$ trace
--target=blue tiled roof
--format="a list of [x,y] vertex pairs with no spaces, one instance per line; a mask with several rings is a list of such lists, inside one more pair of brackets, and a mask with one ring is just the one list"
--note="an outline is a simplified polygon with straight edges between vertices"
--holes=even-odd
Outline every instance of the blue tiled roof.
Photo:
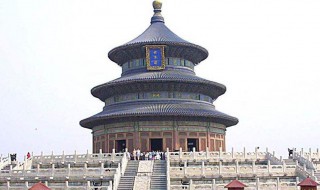
[[[197,76],[193,74],[177,70],[167,70],[159,72],[145,72],[132,75],[126,75],[114,80],[104,84],[98,86],[93,88],[91,92],[93,96],[97,97],[103,101],[107,98],[111,96],[120,94],[139,91],[144,92],[155,90],[169,90],[165,88],[170,88],[170,90],[180,90],[187,92],[196,92],[207,95],[214,99],[225,93],[226,87],[222,84],[204,79]],[[152,83],[154,85],[148,86],[145,85]],[[171,89],[176,88],[178,89]]]
[[127,45],[134,44],[144,42],[166,42],[185,43],[189,43],[189,42],[181,38],[172,32],[164,23],[160,22],[156,22],[156,23],[151,24],[141,35],[136,38],[125,44],[123,45]]
[[227,126],[231,126],[238,123],[238,119],[223,113],[216,110],[212,104],[201,101],[187,100],[158,99],[156,100],[142,100],[126,102],[122,102],[105,107],[103,111],[89,118],[83,120],[79,123],[84,127],[91,128],[98,125],[107,123],[108,120],[123,118],[123,119],[128,120],[136,118],[145,118],[150,117],[152,118],[161,116],[162,117],[176,117],[181,118],[181,117],[198,120],[210,120],[214,122],[223,124]]
[[154,44],[159,45],[167,45],[166,54],[167,57],[176,57],[183,58],[189,60],[195,64],[197,64],[208,57],[208,51],[202,47],[189,42],[181,38],[174,33],[167,27],[165,26],[164,22],[160,21],[155,21],[157,22],[152,22],[150,26],[140,35],[138,37],[123,45],[115,48],[110,51],[108,55],[111,60],[121,65],[129,60],[134,59],[145,57],[145,51],[142,47],[146,45],[150,45]]

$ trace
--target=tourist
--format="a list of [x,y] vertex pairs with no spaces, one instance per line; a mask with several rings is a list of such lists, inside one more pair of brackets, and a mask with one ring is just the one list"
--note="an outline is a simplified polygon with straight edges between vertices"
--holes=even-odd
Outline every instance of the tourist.
[[133,156],[134,160],[136,160],[136,156],[137,152],[134,148],[133,152]]
[[136,154],[138,160],[140,160],[141,153],[139,147],[136,152],[137,156]]
[[131,160],[130,152],[126,152],[127,159],[130,160]]
[[28,160],[31,156],[29,152],[27,154],[27,158]]

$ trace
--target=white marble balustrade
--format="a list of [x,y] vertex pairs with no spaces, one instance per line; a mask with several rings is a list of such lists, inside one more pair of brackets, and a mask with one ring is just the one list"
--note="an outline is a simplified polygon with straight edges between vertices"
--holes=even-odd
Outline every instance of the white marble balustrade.
[[64,153],[61,155],[54,155],[53,153],[50,155],[44,155],[42,154],[38,156],[32,156],[32,159],[33,165],[40,164],[64,163],[85,163],[98,162],[109,161],[116,162],[120,162],[120,161],[124,155],[124,153],[116,153],[115,154],[114,149],[112,153],[102,153],[100,150],[100,153],[94,154],[89,154],[87,151],[87,154],[79,154],[75,153],[70,155],[65,155]]
[[267,158],[266,156],[268,152],[259,152],[257,148],[256,148],[254,152],[247,152],[245,148],[244,148],[243,152],[234,152],[233,148],[231,152],[223,152],[220,147],[220,151],[209,152],[207,148],[207,150],[202,152],[194,152],[196,151],[189,152],[183,152],[181,148],[179,152],[169,152],[168,154],[171,161],[183,161],[192,160],[199,161],[204,160],[213,162],[221,160],[226,161],[231,161],[236,160],[241,161],[262,160],[266,160]]
[[[298,187],[297,186],[298,182],[282,181],[278,178],[277,177],[275,181],[272,181],[260,182],[258,177],[255,182],[244,182],[245,186],[246,184],[248,186],[244,189],[247,190],[258,190],[256,189],[263,190],[275,190],[279,189],[284,190],[296,190],[300,188]],[[191,190],[197,190],[195,189],[202,190],[225,190],[224,186],[225,186],[229,183],[225,183],[221,184],[221,183],[216,184],[214,179],[211,183],[202,183],[196,182],[198,183],[193,183],[191,179],[189,185],[171,185],[170,188],[172,190],[180,190],[184,189]]]
[[[262,176],[294,176],[296,172],[296,165],[270,165],[270,161],[267,165],[254,165],[254,161],[252,165],[240,165],[236,163],[236,165],[222,165],[221,161],[220,164],[216,166],[210,165],[206,165],[203,161],[201,166],[174,167],[170,167],[170,174],[171,178],[179,178],[188,177],[192,178],[211,177],[223,176],[224,177],[234,177],[241,176],[245,177],[245,176],[249,177]],[[188,165],[185,162],[184,166]]]
[[1,154],[0,161],[0,170],[4,168],[6,166],[10,164],[10,162],[9,157],[2,157],[2,156]]
[[308,151],[305,151],[302,147],[301,151],[298,152],[297,150],[297,152],[298,154],[307,159],[311,160],[314,159],[312,160],[316,160],[320,161],[320,152],[318,148],[317,147],[316,151],[312,151],[311,147]]
[[[66,182],[63,184],[57,184],[53,183],[48,185],[48,182],[45,182],[45,185],[49,187],[50,189],[55,190],[113,190],[112,187],[112,180],[111,182],[110,180],[108,185],[96,186],[91,185],[90,181],[87,182],[87,184],[81,185],[72,185],[70,186],[68,181],[64,181]],[[6,185],[4,186],[0,186],[0,189],[7,190],[27,190],[32,187],[32,183],[28,184],[30,183],[27,181],[23,184],[17,185],[13,184],[8,181]]]
[[3,178],[26,178],[31,177],[29,178],[40,177],[77,177],[82,178],[85,176],[95,177],[106,176],[113,177],[113,176],[116,172],[118,168],[104,168],[102,164],[101,163],[102,166],[98,168],[87,168],[86,165],[82,168],[71,168],[69,164],[67,168],[54,168],[54,163],[52,167],[52,168],[47,169],[43,169],[37,168],[38,169],[20,170],[1,170],[0,173],[0,179]]

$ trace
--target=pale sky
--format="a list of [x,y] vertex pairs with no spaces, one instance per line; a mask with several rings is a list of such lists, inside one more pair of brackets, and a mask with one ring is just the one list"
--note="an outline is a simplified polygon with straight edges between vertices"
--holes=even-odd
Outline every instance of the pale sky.
[[[216,100],[215,105],[218,110],[238,118],[239,124],[227,129],[227,151],[233,147],[240,152],[245,146],[250,152],[257,146],[276,151],[276,155],[285,155],[288,147],[319,149],[320,124],[320,0],[163,0],[162,14],[168,27],[183,39],[206,48],[209,52],[209,57],[198,65],[195,69],[197,76],[227,85],[227,92]],[[90,130],[80,127],[79,121],[101,111],[104,104],[90,94],[91,88],[119,77],[122,69],[107,58],[107,54],[111,49],[127,42],[141,34],[150,25],[150,19],[153,14],[152,0],[4,0],[0,0],[0,154],[17,153],[20,158],[29,151],[39,156],[42,150],[45,154],[61,154],[63,150],[67,153],[92,151],[92,138]]]

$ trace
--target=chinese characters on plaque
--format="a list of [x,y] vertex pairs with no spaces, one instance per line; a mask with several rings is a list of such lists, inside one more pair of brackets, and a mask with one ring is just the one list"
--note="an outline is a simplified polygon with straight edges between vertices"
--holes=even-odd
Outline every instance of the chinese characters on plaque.
[[148,45],[150,46],[146,46],[146,55],[147,69],[150,70],[163,70],[165,67],[165,61],[164,50],[164,46],[162,45]]

